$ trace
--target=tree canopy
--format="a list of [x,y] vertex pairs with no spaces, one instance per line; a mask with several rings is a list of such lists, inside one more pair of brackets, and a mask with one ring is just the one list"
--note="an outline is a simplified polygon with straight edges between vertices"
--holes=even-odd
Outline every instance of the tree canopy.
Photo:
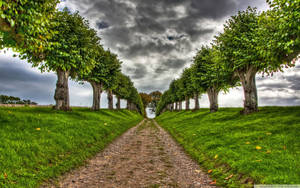
[[7,48],[11,48],[18,52],[26,50],[38,57],[41,52],[46,48],[50,47],[48,40],[53,36],[53,30],[49,29],[53,24],[51,20],[56,10],[56,6],[59,1],[57,0],[30,1],[26,0],[2,0],[0,3],[0,38],[1,36],[0,45],[0,49]]

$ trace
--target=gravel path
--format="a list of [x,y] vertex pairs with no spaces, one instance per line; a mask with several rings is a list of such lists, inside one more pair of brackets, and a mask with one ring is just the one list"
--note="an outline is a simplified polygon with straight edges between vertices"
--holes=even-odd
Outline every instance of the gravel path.
[[50,185],[47,187],[78,188],[139,188],[174,187],[192,188],[201,187],[214,187],[209,185],[211,181],[207,175],[201,171],[197,163],[188,157],[180,146],[153,120],[145,120],[137,126],[129,130],[113,142],[103,151],[98,154],[84,166],[74,170],[62,177],[56,185]]

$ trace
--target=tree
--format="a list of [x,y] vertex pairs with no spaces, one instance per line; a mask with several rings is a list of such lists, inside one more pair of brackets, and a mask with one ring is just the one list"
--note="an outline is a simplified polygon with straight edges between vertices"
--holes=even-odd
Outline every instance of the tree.
[[95,30],[89,28],[89,23],[80,16],[78,12],[72,14],[66,8],[65,10],[56,13],[52,21],[56,23],[51,29],[55,31],[55,34],[50,41],[55,44],[49,49],[45,49],[45,60],[41,63],[35,63],[38,62],[34,55],[30,54],[27,54],[27,58],[34,66],[38,66],[43,71],[52,71],[56,72],[58,78],[54,98],[56,102],[55,110],[70,110],[69,98],[68,79],[70,77],[74,79],[90,72],[95,67],[95,58],[99,51],[98,44],[99,46],[100,39],[97,35]]
[[153,112],[155,112],[159,101],[162,95],[163,94],[159,91],[154,91],[149,94],[151,98],[151,101],[149,105],[150,106],[150,110]]
[[185,100],[185,89],[183,85],[185,83],[183,83],[184,81],[182,77],[177,80],[176,81],[176,92],[175,94],[177,99],[176,104],[176,110],[182,110],[182,101]]
[[102,61],[104,66],[106,67],[102,70],[104,74],[103,75],[102,79],[103,89],[107,91],[108,107],[109,109],[113,109],[113,91],[117,86],[117,81],[118,75],[120,72],[122,62],[118,60],[117,55],[107,50],[104,55]]
[[258,49],[265,60],[268,64],[264,72],[272,73],[278,71],[282,71],[282,67],[290,67],[294,65],[296,59],[300,53],[300,21],[299,23],[300,17],[300,0],[266,0],[272,9],[260,15],[259,24],[259,32],[260,36],[259,45]]
[[128,99],[130,97],[130,93],[129,92],[130,88],[128,88],[132,85],[129,77],[125,75],[120,72],[118,74],[116,83],[116,87],[114,87],[113,92],[116,95],[117,99],[117,109],[118,109],[122,108],[120,107],[121,99]]
[[247,114],[258,111],[257,91],[255,77],[257,73],[265,70],[269,65],[262,57],[257,49],[259,46],[260,36],[258,31],[259,27],[258,20],[259,16],[256,10],[249,7],[246,11],[240,12],[235,16],[233,16],[228,20],[224,26],[224,33],[223,33],[216,37],[216,41],[223,58],[224,63],[227,69],[234,71],[239,78],[242,84],[244,91],[245,100],[244,101],[244,108],[243,113]]
[[82,76],[77,78],[80,80],[83,80],[89,82],[91,85],[93,89],[93,101],[92,110],[97,111],[100,109],[100,105],[102,90],[103,85],[102,80],[104,76],[105,79],[106,74],[102,74],[106,72],[105,67],[105,61],[103,61],[104,59],[105,53],[103,48],[99,45],[95,47],[98,48],[98,52],[99,52],[95,58],[95,67],[89,72],[85,74],[81,75]]
[[218,111],[218,95],[221,90],[227,91],[231,87],[236,86],[237,81],[232,71],[224,66],[224,64],[220,58],[220,52],[214,47],[211,48],[203,46],[202,47],[194,58],[194,63],[192,66],[193,73],[192,74],[192,80],[195,88],[198,88],[198,91],[203,90],[207,91],[208,96],[210,103],[210,112],[214,112]]
[[145,110],[143,104],[142,99],[137,90],[133,85],[133,83],[130,88],[130,92],[128,93],[130,93],[129,97],[127,101],[128,101],[128,104],[129,110],[135,110],[139,112],[140,114],[145,115]]
[[1,95],[0,96],[0,104],[18,104],[33,105],[37,105],[37,103],[30,100],[22,100],[18,97],[11,96]]
[[[92,85],[93,91],[93,104],[92,109],[95,110],[99,110],[100,108],[101,95],[103,90],[112,91],[111,87],[113,87],[116,82],[118,75],[120,71],[121,63],[117,60],[117,56],[109,51],[105,51],[100,45],[97,45],[98,52],[95,57],[95,62],[96,62],[95,66],[91,71],[84,74],[79,77],[79,80],[83,80],[88,82]],[[109,101],[110,105],[109,106],[111,110],[112,108],[112,94],[107,96],[111,99]]]
[[149,105],[149,102],[150,104],[152,100],[151,96],[146,93],[139,93],[139,94],[141,97],[143,104],[145,108]]
[[51,19],[55,11],[58,0],[29,1],[27,0],[0,0],[0,34],[1,38],[0,45],[0,49],[7,48],[11,48],[16,51],[30,51],[37,56],[41,54],[44,49],[50,47],[48,41],[51,37],[53,33],[51,29],[48,28],[52,25]]
[[[170,95],[169,94],[172,105],[172,110],[177,110],[177,103],[179,99],[177,95],[176,94],[178,87],[178,80],[174,80],[170,83],[169,90],[171,94]],[[175,109],[174,107],[174,103],[176,102]]]
[[162,113],[167,110],[171,110],[170,107],[171,100],[170,95],[170,90],[168,90],[164,92],[161,96],[159,101],[157,105],[156,112],[156,116],[158,116]]
[[[189,104],[190,98],[196,94],[198,95],[199,91],[193,84],[192,81],[192,75],[193,71],[192,68],[188,68],[184,69],[182,74],[181,77],[182,81],[183,93],[185,97],[186,105],[186,110],[189,110]],[[197,98],[196,104],[195,102],[197,108],[197,105],[199,108],[199,102]]]

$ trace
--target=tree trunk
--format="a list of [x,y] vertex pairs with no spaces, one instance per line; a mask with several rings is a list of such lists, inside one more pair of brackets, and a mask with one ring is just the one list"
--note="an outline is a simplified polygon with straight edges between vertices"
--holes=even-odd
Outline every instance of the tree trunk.
[[68,81],[69,73],[68,71],[64,71],[60,69],[58,70],[57,71],[57,75],[58,79],[57,80],[55,93],[54,98],[56,102],[56,106],[55,107],[56,110],[64,110],[66,111],[71,110],[70,105],[69,98],[69,94]]
[[92,81],[90,81],[91,86],[92,84],[93,92],[93,101],[92,110],[97,111],[100,109],[101,94],[102,92],[102,85],[101,83],[97,83]]
[[200,109],[199,100],[199,93],[197,92],[194,94],[195,106],[194,110],[199,110]]
[[258,110],[258,100],[256,82],[255,76],[256,74],[256,69],[251,67],[246,73],[239,72],[239,77],[241,81],[244,91],[244,99],[245,97],[244,104],[244,109],[241,113],[248,114],[259,111]]
[[175,110],[174,109],[174,103],[171,103],[171,111]]
[[186,104],[184,105],[186,105],[185,109],[188,110],[190,110],[190,101],[189,100],[190,98],[186,96],[185,99]]
[[207,92],[210,104],[210,112],[217,112],[218,110],[218,95],[219,93],[216,88],[212,87],[208,89],[207,88]]
[[108,89],[107,92],[108,105],[108,109],[113,110],[113,97],[112,90],[110,89]]
[[178,109],[178,102],[175,102],[175,111],[179,110]]
[[133,110],[133,103],[128,100],[127,101],[127,109],[131,111]]
[[121,99],[118,95],[117,97],[117,109],[120,110],[121,108]]
[[179,110],[182,111],[182,101],[180,101],[179,104]]
[[129,110],[130,110],[130,103],[128,99],[127,100],[127,104],[126,109]]

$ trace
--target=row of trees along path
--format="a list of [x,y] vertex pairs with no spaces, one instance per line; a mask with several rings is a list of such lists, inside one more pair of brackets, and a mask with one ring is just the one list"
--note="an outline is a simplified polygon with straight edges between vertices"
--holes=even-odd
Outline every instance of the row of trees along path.
[[119,110],[121,98],[127,100],[127,105],[128,109],[137,111],[144,115],[144,108],[141,98],[129,77],[121,73],[121,62],[115,54],[108,50],[104,50],[96,31],[90,28],[88,21],[81,17],[78,12],[72,13],[67,9],[60,11],[56,10],[57,0],[33,1],[13,1],[5,0],[0,2],[0,26],[0,33],[2,37],[0,44],[0,49],[10,48],[19,53],[20,59],[25,59],[35,67],[38,67],[42,72],[47,71],[54,71],[57,75],[57,80],[54,98],[56,102],[55,109],[60,110],[71,110],[70,106],[68,82],[69,78],[79,82],[85,81],[91,83],[93,90],[93,110],[99,110],[101,93],[105,90],[108,94],[109,109],[113,109],[113,94],[117,96],[118,103],[117,107]]
[[283,71],[283,68],[293,67],[296,61],[299,57],[300,49],[300,0],[287,0],[285,1],[277,0],[268,1],[270,7],[269,11],[262,12],[257,12],[256,8],[249,7],[247,10],[238,12],[239,13],[226,21],[223,32],[216,36],[210,46],[202,46],[194,58],[193,64],[188,68],[184,69],[180,78],[172,81],[168,90],[164,92],[159,103],[156,112],[156,116],[167,110],[182,109],[182,100],[186,100],[186,109],[189,109],[189,99],[194,96],[196,103],[195,110],[199,109],[199,95],[207,92],[209,100],[211,113],[218,111],[218,96],[220,91],[227,91],[231,88],[242,85],[244,93],[244,109],[242,113],[247,114],[258,111],[258,97],[255,77],[259,73],[270,75],[278,71]]

